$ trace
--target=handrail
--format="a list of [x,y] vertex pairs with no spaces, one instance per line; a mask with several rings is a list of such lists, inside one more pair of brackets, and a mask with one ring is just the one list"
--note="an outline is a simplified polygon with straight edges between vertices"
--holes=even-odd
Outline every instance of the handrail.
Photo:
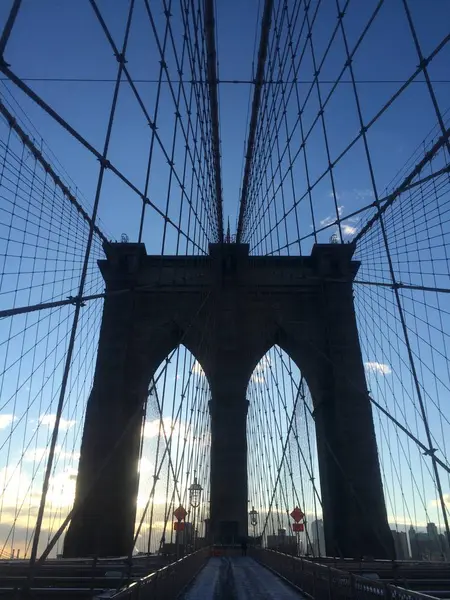
[[317,600],[378,600],[383,597],[392,600],[435,600],[432,596],[406,589],[378,580],[374,580],[329,566],[301,558],[262,548],[251,548],[250,553],[258,562],[274,571],[299,589],[306,595]]
[[175,599],[203,567],[210,554],[210,547],[205,547],[138,580],[108,598],[116,600],[144,600],[148,599],[155,600],[163,599],[166,600]]

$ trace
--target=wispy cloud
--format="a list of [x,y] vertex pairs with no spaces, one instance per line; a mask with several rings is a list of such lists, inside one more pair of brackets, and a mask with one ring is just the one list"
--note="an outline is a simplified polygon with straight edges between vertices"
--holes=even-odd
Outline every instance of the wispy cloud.
[[[39,461],[43,460],[48,457],[49,453],[49,447],[37,447],[37,448],[29,450],[24,454],[23,460],[27,462],[32,462]],[[58,460],[78,460],[80,456],[78,452],[65,451],[61,446],[56,446],[55,451]]]
[[54,475],[51,480],[48,498],[50,502],[52,502],[54,506],[63,507],[71,507],[75,497],[76,481],[77,471],[73,469],[67,469]]
[[0,414],[0,429],[3,429],[8,427],[15,419],[14,415],[10,414]]
[[[341,222],[341,229],[343,237],[351,237],[357,233],[358,229],[355,225],[358,221],[358,217],[351,217]],[[335,214],[326,217],[320,221],[320,226],[325,227],[334,225],[334,232],[338,233],[337,218]],[[338,214],[340,220],[343,215],[344,205],[340,205],[338,208]],[[330,195],[332,196],[332,192]]]
[[[46,414],[39,417],[39,424],[45,425],[53,428],[55,424],[56,420],[56,414]],[[64,431],[68,430],[76,424],[76,420],[68,420],[61,417],[59,425],[59,430]]]
[[0,468],[0,489],[2,494],[3,506],[15,506],[17,502],[17,498],[23,497],[28,491],[28,487],[30,482],[27,473],[22,473],[20,477],[18,469],[11,466]]
[[192,372],[196,374],[198,374],[202,376],[206,376],[205,375],[204,371],[200,364],[196,359],[195,361],[192,368]]
[[[439,498],[435,498],[437,499],[431,501],[429,505],[431,509],[432,508],[441,508],[441,503]],[[447,494],[443,494],[443,499],[445,504],[448,509],[450,509],[450,493],[445,493]]]
[[373,361],[368,361],[364,363],[366,371],[370,373],[379,374],[384,376],[389,375],[393,372],[390,366],[384,363]]
[[328,195],[331,198],[338,200],[341,198],[341,194],[337,192],[334,194],[332,190],[331,190]]
[[354,188],[352,191],[356,199],[362,200],[366,200],[367,201],[374,198],[374,193],[372,189],[368,188]]
[[139,473],[144,475],[146,474],[153,473],[154,469],[154,465],[152,464],[150,460],[145,457],[142,457],[139,462],[138,469]]
[[[332,224],[336,222],[336,215],[334,214],[335,215],[330,215],[326,217],[320,221],[320,226],[325,227]],[[339,206],[338,207],[338,213],[339,217],[341,217],[344,207],[343,205]]]
[[343,235],[346,236],[351,236],[356,234],[357,232],[357,228],[349,224],[342,224],[341,226]]
[[251,382],[256,383],[265,383],[265,374],[270,367],[271,363],[269,356],[265,355],[256,366],[254,371],[251,377]]
[[[355,208],[355,201],[357,204],[358,209],[362,204],[367,204],[374,199],[374,193],[372,189],[368,188],[354,188],[352,189],[342,190],[334,195],[331,190],[328,194],[329,197],[340,201],[348,202],[352,208],[350,212],[352,212]],[[356,216],[341,220],[341,229],[343,237],[349,238],[355,235],[358,231],[357,223],[359,222],[359,217]],[[336,229],[331,230],[333,233],[337,233],[337,227],[336,223],[337,219],[336,214],[332,214],[327,216],[319,222],[321,227],[326,227],[336,225]],[[339,219],[342,219],[344,206],[340,205],[338,208],[338,213]]]
[[413,524],[411,521],[411,517],[406,515],[394,515],[390,514],[392,515],[388,515],[388,522],[391,528],[398,526],[407,530],[411,525],[415,527],[422,528],[426,528],[427,522],[426,518],[419,520],[415,519]]
[[[6,467],[0,470],[0,489],[2,490],[3,502],[3,508],[17,510],[17,506],[21,505],[21,501],[26,499],[27,511],[28,513],[28,506],[38,508],[42,489],[42,481],[39,475],[32,480],[29,471],[24,467],[20,472],[17,468],[11,467]],[[69,468],[57,471],[50,479],[49,486],[49,498],[52,509],[64,506],[71,506],[75,494],[76,476],[77,472],[75,468]],[[5,522],[3,513],[2,520],[3,525]]]
[[[164,426],[164,432],[162,426],[161,429],[161,439],[164,439],[164,434],[165,433],[168,440],[173,430],[172,440],[174,437],[183,435],[186,429],[183,423],[178,422],[174,422],[170,417],[164,417],[162,420]],[[160,430],[160,419],[155,419],[150,421],[146,421],[144,427],[144,437],[148,439],[156,438],[159,434]]]

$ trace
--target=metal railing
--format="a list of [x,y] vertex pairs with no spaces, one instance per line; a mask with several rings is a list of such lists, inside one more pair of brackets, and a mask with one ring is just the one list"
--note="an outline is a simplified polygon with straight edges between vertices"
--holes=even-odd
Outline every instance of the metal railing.
[[[179,560],[147,576],[142,578],[109,597],[115,599],[126,600],[175,600],[177,597],[198,573],[203,567],[210,555],[210,548],[206,547],[186,556]],[[103,596],[98,596],[99,600]]]
[[283,577],[298,588],[306,595],[317,600],[375,600],[381,598],[388,598],[394,600],[435,600],[432,596],[409,590],[378,580],[374,580],[318,563],[270,550],[259,548],[251,548],[249,554],[259,562]]

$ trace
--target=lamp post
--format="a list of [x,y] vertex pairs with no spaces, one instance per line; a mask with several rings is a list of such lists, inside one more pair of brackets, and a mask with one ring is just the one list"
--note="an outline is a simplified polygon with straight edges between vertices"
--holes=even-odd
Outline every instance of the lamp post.
[[190,505],[193,510],[193,521],[192,525],[193,529],[192,533],[193,543],[193,549],[195,552],[195,546],[196,542],[195,538],[196,516],[196,509],[200,506],[201,498],[201,494],[203,490],[202,486],[198,482],[196,477],[194,474],[194,481],[189,488],[189,497]]
[[254,541],[255,543],[256,535],[256,531],[255,533],[256,526],[258,522],[258,513],[252,505],[252,509],[249,513],[250,517],[250,522],[253,528],[253,535]]

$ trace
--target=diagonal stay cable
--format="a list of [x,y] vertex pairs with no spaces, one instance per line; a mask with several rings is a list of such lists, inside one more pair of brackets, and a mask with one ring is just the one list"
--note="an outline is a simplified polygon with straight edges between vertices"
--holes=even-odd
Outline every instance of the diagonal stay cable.
[[[69,343],[65,360],[60,393],[57,406],[55,422],[49,449],[49,455],[45,471],[41,497],[38,512],[30,559],[30,566],[29,579],[32,579],[37,557],[39,539],[41,530],[55,453],[65,395],[72,363],[76,333],[80,317],[81,303],[76,302]],[[104,145],[100,166],[92,215],[92,222],[89,229],[89,236],[87,242],[80,279],[78,297],[83,295],[94,237],[94,226],[98,210],[109,147],[116,110],[122,73],[134,9],[134,0],[132,0],[129,7],[122,49],[122,59],[119,63],[116,82],[110,111],[107,131],[105,136]]]
[[[77,210],[86,222],[91,226],[92,219],[81,205],[77,199],[63,182],[53,169],[49,162],[45,159],[42,153],[36,146],[30,138],[20,126],[15,118],[9,111],[0,98],[0,112],[5,118],[9,125],[15,132],[23,143],[33,155],[43,168],[47,175],[51,177],[55,184],[62,192],[67,199],[75,206]],[[106,237],[95,223],[93,226],[96,234],[101,238],[103,242],[108,241]]]
[[18,77],[0,57],[0,71],[4,73],[8,78],[12,82],[20,89],[57,122],[98,159],[105,169],[109,169],[113,173],[128,187],[160,216],[179,232],[182,236],[188,239],[201,253],[205,251],[193,240],[169,217],[153,202],[115,166],[108,160],[73,127],[56,111]]
[[[353,243],[357,243],[366,233],[380,218],[384,213],[394,202],[412,183],[414,179],[422,170],[436,155],[439,150],[445,145],[447,145],[450,135],[450,128],[447,128],[445,131],[414,168],[393,193],[389,195],[387,199],[382,206],[378,206],[378,212],[367,222],[353,239]],[[444,169],[447,170],[448,166]]]
[[[118,62],[123,65],[122,70],[141,109],[146,118],[150,128],[154,130],[156,126],[149,114],[126,65],[123,55],[119,50],[112,37],[108,27],[97,5],[96,0],[89,0],[94,12],[111,47]],[[182,190],[184,195],[187,197],[186,191],[182,189],[182,182],[180,177],[175,169],[174,164],[162,141],[161,136],[155,130],[155,137],[174,177]],[[196,214],[196,216],[199,221],[199,225],[203,230],[203,224]],[[167,223],[168,221],[167,214],[164,213]],[[191,203],[191,199],[187,198],[188,202]]]
[[219,242],[223,242],[223,209],[220,146],[219,116],[218,97],[218,84],[216,66],[215,23],[214,14],[214,0],[205,0],[205,24],[204,22],[207,52],[207,61],[209,96],[212,125],[212,134],[215,180],[215,185],[217,209],[218,229]]
[[264,526],[261,535],[264,536],[265,531],[273,504],[278,484],[280,479],[282,467],[284,462],[289,441],[289,437],[291,432],[295,417],[296,413],[296,409],[300,395],[300,385],[294,402],[292,413],[289,424],[288,430],[287,430],[285,442],[283,448],[281,460],[278,469],[277,476],[275,484],[267,514]]
[[[80,506],[84,503],[94,488],[95,480],[92,485],[79,500],[79,504],[70,511],[42,554],[36,562],[36,567],[42,565],[46,558],[47,558],[69,523],[76,513],[80,510]],[[99,478],[108,465],[115,448],[120,444],[133,422],[133,418],[139,417],[142,407],[138,407],[134,415],[129,421],[122,434],[117,440],[111,454],[106,457],[98,472],[97,476]],[[198,317],[201,311],[208,302],[211,294],[207,294],[200,304],[197,311],[189,325],[184,332],[180,339],[179,344],[182,344],[185,337],[195,321]],[[175,348],[166,360],[166,364],[162,371],[157,376],[154,380],[155,385],[163,374],[176,350]],[[162,457],[160,467],[162,470],[163,461]]]
[[[117,290],[107,290],[101,293],[79,296],[70,296],[66,299],[47,302],[31,305],[17,307],[0,311],[0,319],[26,313],[55,308],[71,304],[75,305],[79,304],[83,307],[86,302],[107,297],[126,293],[143,291],[160,290],[165,287],[164,284],[157,282],[155,283],[147,284],[140,286],[125,288]],[[170,286],[171,288],[178,283],[183,287],[189,279],[181,275],[179,280],[172,280]]]
[[[389,99],[377,113],[358,133],[333,161],[333,168],[346,156],[351,149],[370,129],[402,94],[422,71],[422,67],[419,65],[412,74]],[[328,166],[316,179],[310,186],[310,189],[303,193],[300,197],[296,199],[283,218],[286,218],[295,208],[308,194],[312,190],[322,181],[329,172]],[[450,34],[447,34],[428,56],[426,60],[428,63],[436,57],[450,41]],[[295,161],[312,132],[319,115],[317,115],[303,141],[292,160]],[[324,102],[324,108],[330,99],[340,79],[347,68],[345,64],[331,91]],[[269,231],[252,249],[254,251],[274,229],[278,227],[280,223],[278,221]],[[354,56],[358,47],[365,35],[364,31],[351,53],[350,58]],[[286,170],[280,182],[278,188],[283,184],[284,180],[288,175],[289,170]],[[250,238],[249,233],[246,237]]]
[[254,85],[255,85],[253,98],[250,124],[247,145],[246,158],[240,203],[239,216],[236,238],[237,244],[242,241],[244,222],[247,208],[249,185],[249,181],[253,159],[253,155],[256,132],[261,99],[262,85],[264,77],[264,73],[272,18],[273,0],[265,0],[264,9],[261,24],[261,35],[258,56],[257,70]]

